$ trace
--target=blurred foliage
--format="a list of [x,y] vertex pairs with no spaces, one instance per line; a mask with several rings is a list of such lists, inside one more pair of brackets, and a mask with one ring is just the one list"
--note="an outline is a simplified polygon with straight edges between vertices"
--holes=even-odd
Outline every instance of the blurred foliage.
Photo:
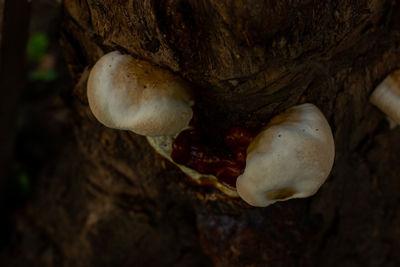
[[10,205],[14,207],[17,207],[24,204],[29,197],[31,193],[32,185],[31,187],[32,182],[29,173],[21,168],[17,167],[9,177],[7,180],[7,192],[9,195],[9,200],[11,200]]
[[31,185],[30,187],[30,182],[29,175],[25,172],[19,172],[16,177],[16,181],[18,189],[18,190],[21,196],[22,197],[26,198],[28,195],[30,191]]
[[30,81],[36,81],[49,82],[54,81],[57,77],[57,73],[53,69],[49,69],[45,67],[43,68],[44,63],[47,52],[49,45],[49,38],[45,33],[41,32],[36,33],[32,34],[28,41],[26,50],[28,59],[31,63],[35,64],[35,70],[30,73],[28,77]]
[[37,70],[30,73],[29,78],[32,81],[38,81],[49,82],[54,81],[57,77],[57,73],[53,70],[45,71],[41,70]]
[[38,63],[40,60],[45,54],[47,50],[49,43],[49,42],[48,38],[46,34],[42,32],[40,32],[33,34],[29,39],[27,45],[27,53],[28,59],[32,62]]

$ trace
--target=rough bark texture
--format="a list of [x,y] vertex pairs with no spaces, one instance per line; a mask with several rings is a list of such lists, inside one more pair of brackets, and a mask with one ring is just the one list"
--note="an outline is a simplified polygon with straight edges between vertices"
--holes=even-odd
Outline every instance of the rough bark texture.
[[[7,263],[20,264],[33,262],[40,266],[207,266],[213,263],[217,266],[399,266],[400,224],[399,192],[400,188],[400,129],[389,130],[383,114],[368,102],[368,96],[377,84],[389,73],[400,66],[400,4],[396,1],[308,1],[265,1],[177,0],[150,1],[106,0],[66,0],[64,4],[63,49],[76,85],[67,101],[72,116],[71,123],[75,138],[58,158],[57,165],[43,173],[28,213],[17,218],[18,228],[23,237],[15,246],[14,255],[21,253],[22,257],[7,259]],[[156,154],[143,138],[132,133],[105,128],[95,120],[88,107],[86,96],[86,80],[90,68],[102,54],[117,49],[174,71],[192,84],[195,90],[201,124],[206,134],[218,140],[231,125],[262,126],[274,115],[296,104],[310,102],[318,106],[329,120],[336,141],[336,160],[331,176],[314,197],[284,202],[265,208],[252,208],[238,199],[229,199],[214,189],[197,187],[191,184],[177,168]]]

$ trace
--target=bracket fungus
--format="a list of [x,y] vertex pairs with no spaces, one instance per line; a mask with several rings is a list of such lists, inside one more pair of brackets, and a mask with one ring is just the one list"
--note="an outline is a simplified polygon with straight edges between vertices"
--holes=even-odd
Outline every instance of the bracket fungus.
[[169,71],[153,65],[145,61],[114,51],[103,56],[93,67],[88,78],[87,91],[89,105],[95,117],[107,127],[132,131],[138,134],[146,136],[149,143],[160,154],[176,165],[197,184],[215,187],[230,197],[240,197],[250,205],[263,207],[279,201],[310,196],[316,192],[330,173],[334,159],[334,142],[329,124],[319,109],[310,103],[293,107],[273,118],[258,135],[254,130],[237,127],[231,128],[227,133],[223,144],[225,152],[217,151],[206,144],[192,119],[193,115],[192,107],[194,103],[189,85],[176,75]]
[[152,136],[175,135],[188,125],[193,113],[191,106],[194,104],[189,87],[179,76],[165,69],[153,65],[143,60],[136,59],[131,56],[122,54],[115,50],[103,56],[93,67],[88,78],[87,92],[90,109],[98,120],[107,127],[132,131],[141,135]]
[[246,166],[243,174],[238,177],[236,184],[238,195],[251,206],[265,207],[277,201],[287,200],[293,198],[301,198],[311,196],[317,191],[327,178],[333,165],[335,151],[333,138],[330,126],[321,111],[314,104],[303,104],[291,108],[273,118],[251,143],[247,150]]
[[376,88],[373,92],[370,97],[370,102],[376,106],[387,115],[392,128],[400,123],[400,70],[397,70],[388,75]]
[[274,117],[258,135],[249,130],[238,128],[229,131],[225,139],[226,146],[232,149],[230,154],[223,156],[214,154],[202,146],[194,128],[187,129],[175,137],[148,137],[149,143],[163,156],[176,165],[195,182],[200,185],[211,185],[231,197],[241,197],[244,201],[253,206],[264,207],[278,201],[311,196],[317,191],[327,178],[332,168],[335,154],[334,142],[330,126],[321,111],[314,104],[303,104],[292,108]]

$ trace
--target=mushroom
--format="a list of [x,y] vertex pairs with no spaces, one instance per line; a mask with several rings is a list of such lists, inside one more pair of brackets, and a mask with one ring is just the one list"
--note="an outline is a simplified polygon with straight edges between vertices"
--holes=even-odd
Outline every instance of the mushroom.
[[96,118],[107,127],[132,131],[140,135],[151,136],[174,135],[179,132],[189,124],[193,114],[191,107],[194,103],[188,85],[180,77],[165,69],[153,65],[143,60],[136,59],[131,56],[122,54],[115,50],[103,56],[93,67],[88,78],[87,92],[90,109]]
[[282,201],[294,198],[302,198],[314,195],[327,178],[333,165],[335,150],[331,129],[326,119],[319,109],[314,104],[303,104],[291,108],[273,118],[250,144],[247,150],[246,166],[243,174],[238,177],[236,184],[238,194],[244,201],[253,206],[264,207],[278,201]]
[[370,97],[370,102],[376,106],[388,116],[389,121],[392,128],[400,123],[400,70],[397,70],[388,75],[376,88],[373,92]]

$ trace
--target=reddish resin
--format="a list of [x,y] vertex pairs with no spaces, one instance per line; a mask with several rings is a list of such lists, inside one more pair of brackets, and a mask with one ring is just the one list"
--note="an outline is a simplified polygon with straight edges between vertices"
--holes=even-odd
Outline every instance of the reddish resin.
[[238,127],[232,127],[227,133],[224,139],[224,145],[226,149],[224,153],[219,152],[218,154],[211,148],[207,146],[196,128],[189,129],[181,132],[172,144],[172,149],[171,158],[177,163],[186,166],[203,174],[211,174],[217,177],[220,183],[221,183],[232,188],[236,187],[236,178],[243,173],[246,162],[246,151],[249,144],[255,136],[254,131]]

